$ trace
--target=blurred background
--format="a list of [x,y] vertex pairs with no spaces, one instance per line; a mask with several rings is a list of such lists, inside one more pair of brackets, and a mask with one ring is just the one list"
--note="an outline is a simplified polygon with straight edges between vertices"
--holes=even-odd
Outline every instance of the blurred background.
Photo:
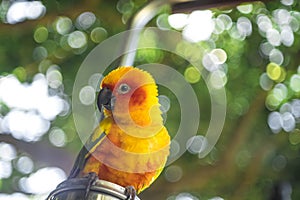
[[[264,2],[255,2],[238,5],[222,5],[205,10],[205,5],[195,8],[162,6],[158,14],[147,26],[157,27],[163,30],[176,30],[181,32],[184,40],[175,46],[179,54],[201,63],[202,69],[197,69],[180,56],[157,49],[144,49],[137,52],[135,65],[150,63],[161,63],[171,66],[183,75],[186,81],[190,83],[198,97],[201,117],[198,133],[187,142],[187,150],[177,161],[166,167],[162,174],[154,184],[140,195],[140,199],[194,200],[207,199],[215,200],[230,199],[300,199],[300,193],[300,128],[300,33],[300,3],[296,0],[272,0]],[[129,21],[136,12],[149,2],[144,0],[81,1],[77,0],[51,1],[32,1],[2,0],[0,6],[0,199],[42,199],[61,182],[65,179],[82,144],[77,134],[73,119],[71,107],[73,83],[80,65],[92,49],[107,38],[127,29]],[[210,84],[216,88],[225,87],[227,102],[225,125],[219,140],[213,150],[204,158],[198,157],[205,146],[206,139],[204,136],[209,126],[211,114],[211,100],[205,81],[200,77],[203,72],[208,73]],[[180,121],[180,108],[176,99],[172,92],[163,87],[159,87],[162,108],[170,134],[174,137]],[[89,105],[93,104],[97,84],[102,75],[96,74],[88,80],[89,84],[80,91],[80,100],[82,104]],[[149,29],[144,29],[139,42],[157,44],[159,36]],[[175,140],[171,147],[171,154],[175,156],[180,150]]]

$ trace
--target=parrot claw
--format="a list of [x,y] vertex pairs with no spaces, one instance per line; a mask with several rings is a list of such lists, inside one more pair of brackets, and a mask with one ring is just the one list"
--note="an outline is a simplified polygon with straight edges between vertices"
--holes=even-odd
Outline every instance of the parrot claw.
[[134,187],[132,186],[127,186],[125,190],[125,195],[126,193],[127,199],[125,200],[134,200],[136,196],[136,191]]
[[86,199],[87,199],[89,192],[92,186],[96,180],[97,180],[98,176],[95,172],[91,172],[87,175],[88,181],[86,189],[85,198]]

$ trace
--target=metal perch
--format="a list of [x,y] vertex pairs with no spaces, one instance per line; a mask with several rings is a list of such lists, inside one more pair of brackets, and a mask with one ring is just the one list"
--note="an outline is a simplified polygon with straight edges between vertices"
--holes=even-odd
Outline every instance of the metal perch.
[[[85,177],[83,178],[75,178],[69,179],[65,181],[58,185],[56,189],[48,196],[47,200],[75,200],[79,199],[96,200],[127,200],[128,196],[126,195],[125,188],[113,183],[107,181],[96,179],[94,183],[88,187],[90,182],[90,177]],[[139,200],[139,198],[135,196],[135,200]]]

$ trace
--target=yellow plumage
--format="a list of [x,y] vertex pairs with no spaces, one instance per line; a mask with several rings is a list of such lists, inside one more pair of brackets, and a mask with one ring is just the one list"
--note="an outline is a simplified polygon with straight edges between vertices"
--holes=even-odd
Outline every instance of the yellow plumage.
[[88,150],[83,151],[77,158],[78,167],[71,172],[71,176],[82,176],[90,172],[95,172],[100,179],[110,181],[125,187],[130,186],[134,186],[138,193],[149,186],[158,176],[161,172],[166,162],[169,151],[170,138],[168,134],[167,130],[164,126],[159,107],[157,87],[154,80],[150,74],[137,68],[129,67],[121,67],[109,73],[102,81],[101,87],[111,91],[112,104],[112,108],[104,109],[104,117],[86,145]]

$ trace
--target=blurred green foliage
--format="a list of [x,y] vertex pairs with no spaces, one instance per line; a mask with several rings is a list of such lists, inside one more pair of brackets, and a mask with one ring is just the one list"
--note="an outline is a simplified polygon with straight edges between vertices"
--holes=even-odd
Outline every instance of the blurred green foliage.
[[[199,100],[201,117],[198,135],[204,135],[210,125],[211,99],[205,82],[199,75],[210,71],[202,60],[204,56],[216,49],[223,49],[226,55],[226,61],[219,65],[220,70],[224,75],[223,83],[226,89],[227,103],[227,115],[222,135],[211,153],[204,158],[198,158],[197,154],[187,152],[174,163],[166,169],[157,181],[141,195],[141,199],[179,199],[185,197],[189,199],[211,199],[217,196],[227,199],[272,199],[271,196],[277,192],[288,191],[281,188],[292,188],[291,200],[300,198],[300,178],[297,172],[300,166],[300,157],[299,153],[300,143],[299,120],[300,106],[292,108],[300,96],[300,86],[297,78],[300,74],[299,66],[300,36],[300,3],[293,0],[291,5],[286,5],[289,1],[274,0],[266,3],[254,3],[249,13],[246,8],[211,9],[216,28],[218,16],[228,16],[233,24],[221,31],[214,31],[208,40],[193,43],[185,41],[177,45],[177,51],[201,63],[202,69],[196,69],[188,61],[177,55],[157,49],[142,49],[137,52],[135,64],[160,63],[171,66],[183,75],[192,86]],[[12,25],[2,22],[0,26],[0,76],[6,76],[13,73],[21,83],[31,83],[37,73],[46,74],[51,65],[57,65],[62,77],[63,87],[54,90],[70,103],[74,80],[79,67],[91,50],[104,40],[127,29],[130,17],[148,2],[140,0],[85,1],[64,1],[42,1],[48,12],[39,19]],[[0,134],[0,141],[13,144],[19,156],[25,154],[32,158],[35,163],[34,171],[44,166],[57,166],[68,172],[72,165],[72,161],[83,144],[77,136],[71,110],[70,112],[51,121],[51,127],[58,127],[64,131],[66,139],[63,147],[53,147],[49,140],[49,131],[36,142],[30,143],[30,147],[9,135]],[[160,86],[159,91],[170,99],[171,108],[168,112],[166,125],[171,135],[176,133],[180,119],[180,106],[171,90]],[[18,185],[18,180],[24,175],[14,168],[11,177],[0,179],[0,189],[2,193],[24,192]],[[171,29],[168,19],[172,9],[164,9],[162,13],[150,22],[148,26]],[[278,45],[272,45],[272,41],[277,35],[270,35],[265,26],[281,34],[286,27],[294,37],[291,45],[283,39],[288,37],[281,35]],[[140,37],[140,43],[159,43],[159,36],[147,29]],[[0,117],[4,117],[11,110],[0,100]],[[48,148],[49,155],[38,156],[31,152],[38,152],[40,148]],[[246,34],[239,26],[244,27],[248,24],[247,18],[251,25],[251,34]],[[78,20],[85,12],[90,18],[81,25]],[[51,150],[58,148],[62,155],[51,156]],[[283,123],[282,127],[272,128],[277,121]],[[276,113],[283,118],[272,118],[271,113]],[[289,16],[288,22],[281,22],[285,15]],[[296,83],[291,87],[291,80],[294,75]],[[270,55],[273,49],[280,50],[275,52],[274,57]],[[70,163],[65,163],[64,158],[69,158]],[[238,20],[246,20],[240,25]]]

